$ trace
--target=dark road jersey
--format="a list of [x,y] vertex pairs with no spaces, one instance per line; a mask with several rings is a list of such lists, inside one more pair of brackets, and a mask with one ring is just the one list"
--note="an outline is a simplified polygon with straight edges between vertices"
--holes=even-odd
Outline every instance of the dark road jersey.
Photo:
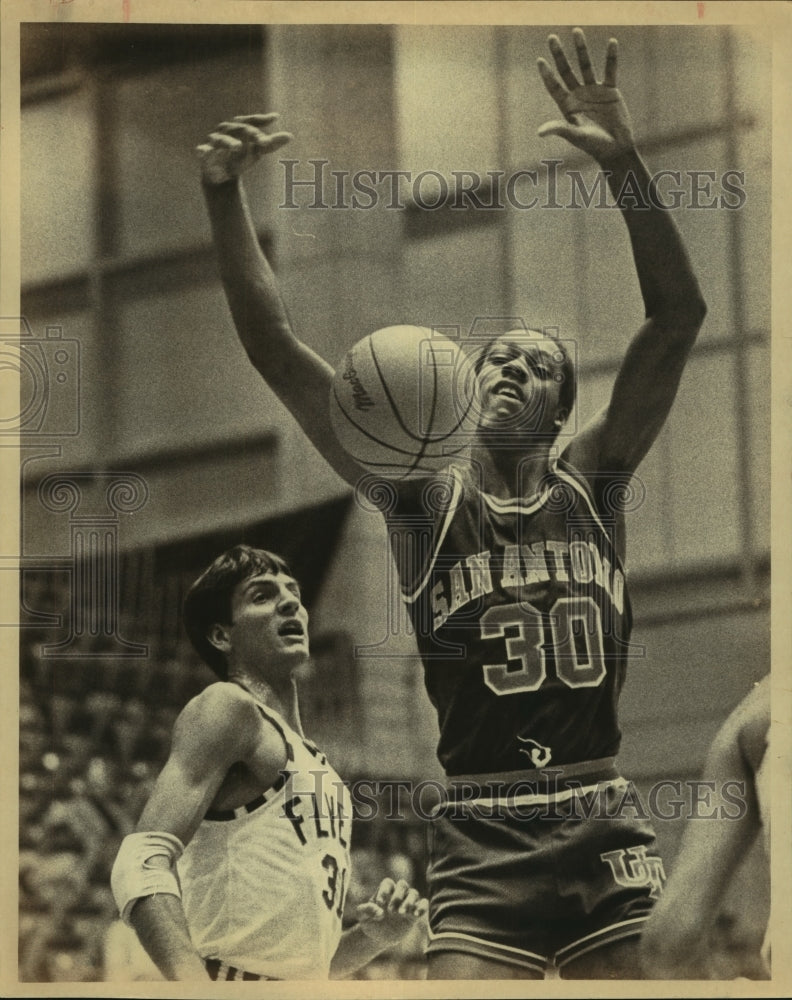
[[625,673],[632,619],[623,569],[614,546],[612,524],[598,511],[587,484],[572,468],[559,461],[536,497],[502,500],[482,492],[469,468],[454,466],[423,488],[424,521],[398,503],[388,516],[394,552],[424,668],[426,688],[437,713],[440,729],[438,756],[448,775],[499,772],[614,756],[620,743],[617,704]]

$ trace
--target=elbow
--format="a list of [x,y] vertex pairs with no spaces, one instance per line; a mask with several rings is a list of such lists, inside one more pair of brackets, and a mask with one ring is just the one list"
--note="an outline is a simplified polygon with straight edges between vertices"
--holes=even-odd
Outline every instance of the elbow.
[[656,329],[662,330],[669,339],[673,341],[675,347],[690,347],[695,340],[704,322],[707,312],[707,304],[698,291],[690,297],[670,303],[651,317]]
[[707,314],[708,309],[706,301],[699,290],[694,297],[691,306],[691,313],[697,330],[702,326]]
[[679,321],[683,326],[696,332],[701,328],[706,317],[707,311],[707,305],[705,299],[697,287],[677,308],[676,313]]

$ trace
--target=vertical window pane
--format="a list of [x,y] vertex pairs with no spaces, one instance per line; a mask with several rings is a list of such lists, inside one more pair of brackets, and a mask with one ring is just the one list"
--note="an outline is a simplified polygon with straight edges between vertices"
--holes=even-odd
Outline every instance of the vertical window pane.
[[174,291],[167,295],[143,297],[134,301],[119,301],[115,309],[119,319],[117,371],[124,373],[117,392],[119,410],[118,431],[125,453],[195,446],[238,436],[261,433],[283,420],[282,409],[248,361],[234,333],[220,285],[211,288]]
[[[649,33],[644,72],[654,83],[649,105],[650,109],[651,135],[661,135],[723,122],[727,114],[726,97],[727,92],[726,79],[728,68],[724,55],[724,28],[718,26],[698,25],[694,28],[687,26],[666,26],[644,29]],[[686,95],[687,99],[680,100],[674,95]]]
[[746,458],[739,454],[737,414],[735,403],[735,372],[732,352],[725,351],[707,356],[690,358],[669,422],[671,437],[671,468],[667,501],[671,522],[675,564],[679,566],[711,559],[729,558],[740,554],[742,541],[740,529],[741,501],[741,464]]
[[[194,149],[215,125],[236,115],[265,111],[260,49],[239,51],[193,64],[178,64],[120,80],[117,89],[117,160],[121,253],[130,255],[145,254],[207,242],[209,233],[200,187],[198,164]],[[254,204],[262,203],[263,170],[255,170],[245,179]]]
[[80,91],[53,100],[24,106],[22,110],[21,145],[21,257],[22,279],[24,283],[66,275],[87,267],[94,250],[93,217],[93,194],[95,186],[95,149],[90,97],[86,91]]
[[416,173],[431,168],[449,176],[452,170],[485,170],[497,165],[498,137],[498,105],[495,33],[491,27],[424,27],[400,26],[396,29],[396,87],[401,150],[401,166]]

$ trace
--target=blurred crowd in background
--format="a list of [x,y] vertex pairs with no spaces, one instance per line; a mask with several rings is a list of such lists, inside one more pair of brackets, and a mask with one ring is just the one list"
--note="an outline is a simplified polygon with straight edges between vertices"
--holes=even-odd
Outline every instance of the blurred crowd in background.
[[[144,981],[162,978],[131,931],[119,921],[109,885],[110,872],[121,839],[132,831],[168,752],[173,725],[182,706],[214,676],[188,660],[101,658],[101,638],[86,659],[65,661],[41,656],[42,631],[21,633],[19,804],[20,808],[20,874],[19,977],[22,982]],[[345,923],[354,923],[356,905],[371,897],[382,877],[402,878],[424,889],[424,828],[419,818],[405,814],[405,822],[390,823],[383,813],[355,824],[353,837],[353,876],[346,902]],[[423,933],[419,928],[397,947],[360,972],[356,978],[419,979],[423,974]],[[49,583],[42,581],[36,598],[39,607],[57,607],[60,602]]]

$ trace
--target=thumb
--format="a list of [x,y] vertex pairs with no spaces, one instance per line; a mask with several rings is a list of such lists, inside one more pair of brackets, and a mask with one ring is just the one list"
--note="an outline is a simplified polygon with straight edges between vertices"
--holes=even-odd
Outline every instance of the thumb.
[[358,919],[361,923],[381,920],[384,915],[384,910],[378,905],[372,901],[368,901],[361,904],[357,907],[356,914]]
[[280,132],[270,135],[264,135],[259,138],[257,145],[263,152],[273,152],[285,145],[293,139],[293,134],[286,132]]
[[573,143],[577,137],[579,132],[578,126],[562,120],[556,120],[545,123],[538,128],[537,133],[540,137],[544,138],[548,136],[555,135]]

